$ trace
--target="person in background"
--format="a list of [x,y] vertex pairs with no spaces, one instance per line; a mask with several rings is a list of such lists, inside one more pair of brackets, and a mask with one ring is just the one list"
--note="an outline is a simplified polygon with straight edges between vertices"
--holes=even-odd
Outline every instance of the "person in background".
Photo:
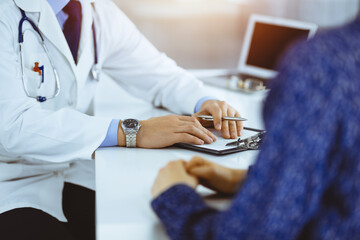
[[[279,74],[271,83],[271,91],[266,101],[263,114],[267,133],[256,162],[248,173],[238,170],[230,170],[196,157],[187,163],[181,160],[170,163],[160,171],[152,190],[153,197],[152,207],[164,225],[171,239],[227,239],[354,239],[360,239],[360,78],[360,17],[356,21],[339,29],[320,34],[308,43],[300,43],[289,51],[279,68]],[[206,205],[202,199],[194,190],[199,183],[219,192],[236,194],[230,207],[224,211],[218,211]]]

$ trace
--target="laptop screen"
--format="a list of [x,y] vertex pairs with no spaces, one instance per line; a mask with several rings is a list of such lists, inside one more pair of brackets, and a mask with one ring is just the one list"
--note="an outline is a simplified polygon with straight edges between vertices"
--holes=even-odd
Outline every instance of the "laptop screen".
[[294,28],[287,26],[282,26],[258,22],[256,22],[254,28],[253,34],[251,39],[249,52],[247,57],[246,64],[257,67],[275,71],[278,63],[282,56],[290,45],[295,41],[302,38],[306,39],[309,35],[310,29],[304,29]]

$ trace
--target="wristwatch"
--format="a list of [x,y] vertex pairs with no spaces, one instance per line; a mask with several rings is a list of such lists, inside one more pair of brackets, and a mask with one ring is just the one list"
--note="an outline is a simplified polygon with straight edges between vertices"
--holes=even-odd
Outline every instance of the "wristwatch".
[[136,147],[136,137],[137,133],[141,126],[140,122],[138,120],[134,119],[126,119],[122,121],[121,126],[124,132],[126,139],[126,147]]

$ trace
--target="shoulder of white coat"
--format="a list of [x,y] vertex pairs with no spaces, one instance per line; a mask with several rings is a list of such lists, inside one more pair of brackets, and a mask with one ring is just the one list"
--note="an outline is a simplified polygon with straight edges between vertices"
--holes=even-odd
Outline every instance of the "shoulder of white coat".
[[133,23],[126,15],[113,1],[109,0],[96,0],[95,3],[95,10],[97,14],[98,18],[100,22],[100,27],[104,30],[110,31],[110,34],[114,34],[112,33],[117,32],[113,30],[118,30],[125,26],[131,26],[131,28],[135,28],[135,25]]
[[0,3],[0,20],[2,20],[8,18],[13,14],[18,12],[19,14],[20,12],[19,8],[18,8],[13,0],[1,0]]
[[100,3],[101,4],[109,4],[113,6],[116,5],[112,0],[94,0],[93,2],[97,3],[96,4]]
[[[106,16],[110,19],[115,19],[113,18],[120,15],[125,16],[124,12],[120,9],[118,5],[116,5],[113,1],[109,0],[95,0],[96,11],[103,13],[102,16]],[[116,15],[113,15],[114,14]]]
[[21,17],[21,13],[19,9],[15,4],[13,0],[1,0],[0,3],[0,24],[7,28],[8,29],[16,36],[18,32],[18,28]]

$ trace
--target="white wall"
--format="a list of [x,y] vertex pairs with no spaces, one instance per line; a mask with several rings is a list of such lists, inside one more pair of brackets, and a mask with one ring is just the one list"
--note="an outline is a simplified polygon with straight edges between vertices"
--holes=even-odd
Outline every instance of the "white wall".
[[322,29],[339,26],[355,18],[359,8],[359,0],[114,0],[156,47],[167,54],[185,68],[235,68],[240,54],[242,41],[248,18],[252,13],[257,13],[290,18],[317,23]]
[[357,16],[359,7],[359,0],[290,0],[290,2],[294,2],[292,7],[295,11],[294,12],[295,17],[302,20],[307,21],[313,22],[324,28],[335,27],[343,24],[352,20]]
[[247,14],[258,12],[276,16],[292,18],[305,21],[313,22],[317,24],[322,28],[326,28],[339,26],[354,19],[357,16],[359,8],[359,0],[253,0],[244,4],[252,7],[245,13]]
[[[255,13],[291,18],[318,23],[322,28],[335,27],[349,21],[357,15],[359,4],[359,0],[114,0],[156,47],[167,54],[178,62],[178,64],[186,68],[236,68],[240,53],[243,36],[249,15]],[[96,106],[106,107],[108,102],[115,102],[121,97],[132,98],[114,83],[107,79],[103,79],[99,86]],[[131,101],[139,101],[137,98]]]

